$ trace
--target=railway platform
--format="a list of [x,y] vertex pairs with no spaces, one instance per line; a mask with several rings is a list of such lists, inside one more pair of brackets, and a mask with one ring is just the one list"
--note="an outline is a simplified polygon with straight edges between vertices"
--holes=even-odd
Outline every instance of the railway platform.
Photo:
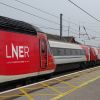
[[66,75],[54,78],[44,81],[33,84],[26,86],[25,86],[11,90],[8,91],[3,93],[0,93],[0,100],[100,100],[100,66],[99,66],[97,67],[96,67],[88,69],[81,71]]

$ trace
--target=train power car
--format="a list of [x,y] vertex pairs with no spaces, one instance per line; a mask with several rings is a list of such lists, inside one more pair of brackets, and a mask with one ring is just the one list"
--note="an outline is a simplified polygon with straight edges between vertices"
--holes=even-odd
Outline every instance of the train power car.
[[49,74],[55,71],[55,67],[56,67],[53,56],[50,51],[50,46],[49,48],[48,41],[46,35],[42,33],[35,29],[35,27],[25,22],[20,21],[5,17],[1,16],[0,17],[0,83],[2,83],[11,81],[25,78],[33,76],[37,76],[47,74]]

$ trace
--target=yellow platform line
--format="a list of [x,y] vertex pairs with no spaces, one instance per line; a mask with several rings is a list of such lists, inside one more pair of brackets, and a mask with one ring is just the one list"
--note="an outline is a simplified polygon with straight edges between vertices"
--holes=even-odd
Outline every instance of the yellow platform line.
[[16,97],[24,96],[26,95],[22,95],[18,94],[20,95],[16,94],[14,95],[0,95],[0,98],[5,98],[3,97],[7,98],[11,97],[10,98],[14,97],[18,96]]
[[61,83],[65,84],[71,87],[72,88],[78,87],[76,86],[71,84],[71,83],[63,81],[64,80],[56,79],[57,80]]
[[[62,87],[56,86],[52,86],[52,87],[60,89],[58,88],[66,88],[66,86],[60,86]],[[26,90],[29,90],[38,89],[38,87],[36,88],[26,88]]]
[[59,94],[49,94],[43,93],[45,94],[40,93],[38,94],[33,94],[31,95],[38,96],[57,96]]
[[58,89],[67,88],[67,86],[59,86],[61,87],[57,86],[55,86],[53,87]]
[[100,78],[100,76],[98,76],[90,80],[85,82],[79,86],[76,87],[71,89],[72,90],[70,90],[59,95],[49,100],[58,100],[67,95],[75,91],[76,90],[77,90],[93,82]]
[[59,94],[63,93],[53,87],[48,85],[45,83],[41,83],[42,85],[47,87],[55,92]]
[[24,88],[27,90],[33,90],[38,89],[43,87],[41,86],[39,87],[30,87]]
[[20,91],[25,94],[25,95],[28,99],[29,100],[34,100],[32,96],[27,93],[24,88],[19,88]]

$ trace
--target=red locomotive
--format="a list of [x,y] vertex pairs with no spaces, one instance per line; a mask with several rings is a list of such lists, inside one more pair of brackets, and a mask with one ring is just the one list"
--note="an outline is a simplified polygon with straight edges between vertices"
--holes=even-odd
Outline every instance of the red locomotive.
[[28,77],[41,75],[45,74],[49,74],[55,71],[55,65],[53,56],[50,51],[50,46],[49,48],[47,37],[43,33],[39,32],[37,32],[35,28],[29,24],[19,21],[7,18],[1,16],[0,19],[0,83],[9,81],[19,79]]

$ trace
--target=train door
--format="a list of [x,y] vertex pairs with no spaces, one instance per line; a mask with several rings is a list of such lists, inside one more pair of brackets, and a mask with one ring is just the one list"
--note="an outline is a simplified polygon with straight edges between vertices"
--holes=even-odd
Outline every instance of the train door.
[[41,61],[40,62],[41,66],[40,64],[41,70],[46,70],[48,66],[48,56],[47,47],[47,43],[45,39],[43,38],[41,38],[40,43],[40,57]]

